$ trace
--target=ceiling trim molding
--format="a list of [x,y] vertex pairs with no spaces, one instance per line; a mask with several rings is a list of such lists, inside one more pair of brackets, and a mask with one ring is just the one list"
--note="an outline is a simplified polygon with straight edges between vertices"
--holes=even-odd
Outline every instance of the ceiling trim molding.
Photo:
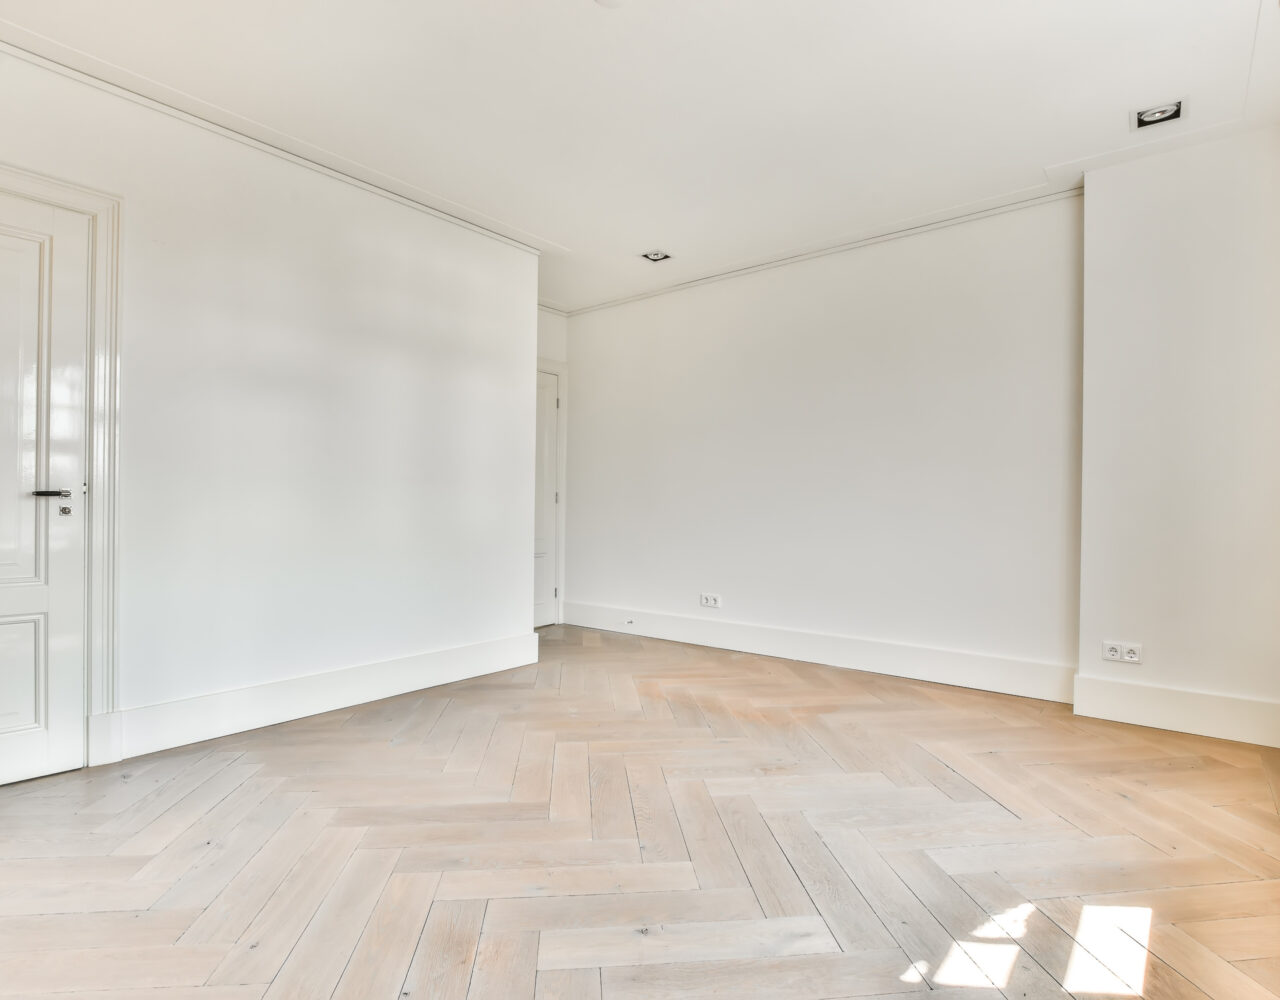
[[717,282],[850,251],[869,246],[891,241],[1057,201],[1082,196],[1085,190],[1078,182],[1074,187],[978,210],[950,216],[917,225],[887,231],[853,241],[712,274],[666,287],[568,311],[564,314],[572,318],[645,300]]
[[536,247],[476,224],[415,199],[291,151],[87,73],[4,40],[0,40],[0,53],[47,70],[226,138],[409,208],[534,255],[541,256],[542,251]]
[[539,302],[538,309],[563,318],[568,318],[569,312],[558,307]]

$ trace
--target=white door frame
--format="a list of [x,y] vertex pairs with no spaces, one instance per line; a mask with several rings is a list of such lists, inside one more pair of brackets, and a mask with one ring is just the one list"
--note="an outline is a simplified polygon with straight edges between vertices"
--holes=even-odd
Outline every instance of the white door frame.
[[108,726],[94,726],[95,717],[112,718],[117,705],[116,641],[117,459],[119,283],[119,251],[122,199],[0,163],[0,191],[82,214],[91,219],[90,331],[86,357],[87,398],[86,403],[86,588],[85,649],[86,765],[119,760],[118,735]]
[[556,507],[556,542],[555,546],[556,574],[555,623],[564,623],[565,583],[565,539],[567,496],[567,419],[568,397],[568,363],[540,357],[537,363],[537,372],[555,375],[557,379],[559,405],[556,416],[557,424],[557,462],[556,485],[559,501]]

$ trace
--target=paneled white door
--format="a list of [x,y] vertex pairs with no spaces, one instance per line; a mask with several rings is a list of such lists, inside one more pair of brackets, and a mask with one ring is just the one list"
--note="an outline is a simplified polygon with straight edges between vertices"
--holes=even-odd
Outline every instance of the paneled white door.
[[559,446],[558,405],[559,377],[552,373],[538,372],[536,424],[535,529],[534,550],[535,572],[535,627],[556,623],[557,617],[558,499]]
[[[91,283],[90,216],[0,192],[0,784],[79,767],[85,763],[86,429],[86,366],[89,337]],[[37,496],[40,491],[62,491],[65,495]]]

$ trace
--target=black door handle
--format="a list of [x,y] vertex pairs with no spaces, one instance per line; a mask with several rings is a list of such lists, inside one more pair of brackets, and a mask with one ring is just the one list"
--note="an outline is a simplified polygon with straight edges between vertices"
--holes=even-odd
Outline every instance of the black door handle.
[[72,494],[70,490],[40,490],[32,491],[31,495],[39,497],[55,497],[70,498]]

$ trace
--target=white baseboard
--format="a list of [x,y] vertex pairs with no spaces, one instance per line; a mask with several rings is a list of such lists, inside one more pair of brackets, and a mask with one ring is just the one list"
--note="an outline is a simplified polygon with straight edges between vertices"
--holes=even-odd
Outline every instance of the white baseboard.
[[90,767],[118,761],[124,758],[122,712],[111,712],[87,716],[87,762]]
[[1084,716],[1229,740],[1280,748],[1280,703],[1078,675],[1075,686],[1075,714]]
[[89,717],[89,763],[96,765],[233,734],[535,662],[538,657],[538,635],[531,633],[202,696]]
[[829,665],[1070,704],[1072,700],[1074,666],[1008,658],[828,634],[588,604],[567,602],[564,609],[565,623],[575,625]]

